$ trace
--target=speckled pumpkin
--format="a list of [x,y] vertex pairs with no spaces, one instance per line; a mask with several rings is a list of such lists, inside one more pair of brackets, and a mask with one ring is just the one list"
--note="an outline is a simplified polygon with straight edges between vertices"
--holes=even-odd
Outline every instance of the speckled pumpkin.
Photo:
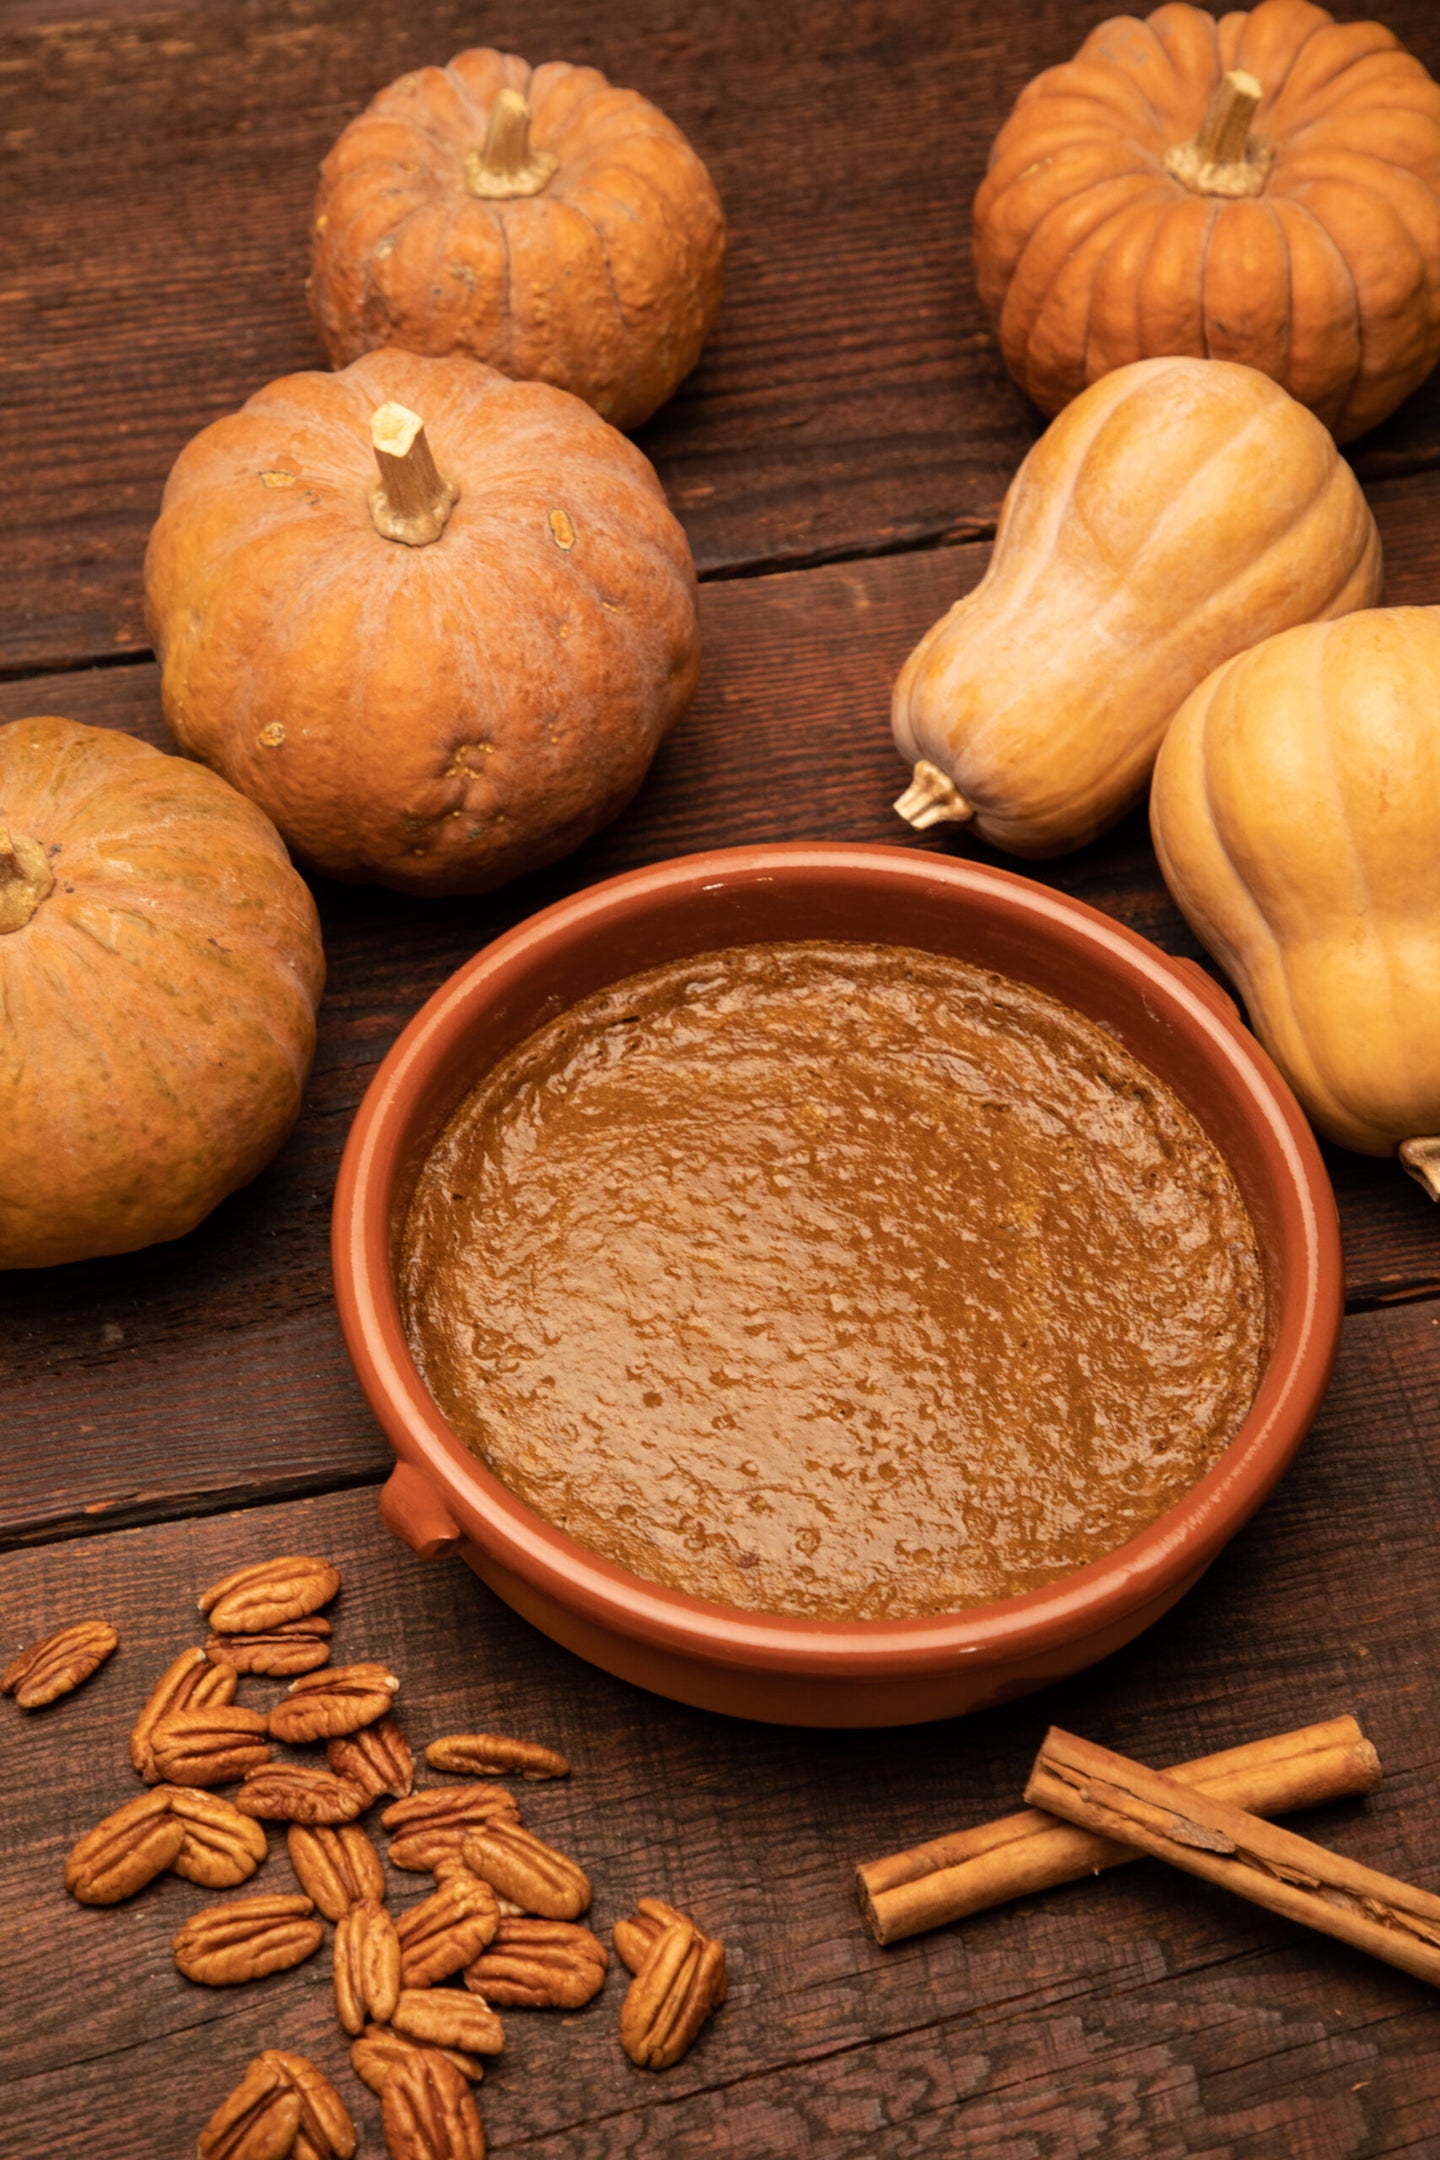
[[1108,370],[1151,356],[1182,355],[1239,361],[1271,375],[1345,441],[1379,422],[1428,375],[1440,357],[1440,86],[1379,22],[1339,22],[1310,0],[1265,0],[1252,11],[1220,14],[1173,0],[1143,19],[1120,14],[1096,26],[1072,61],[1041,74],[1025,88],[995,142],[974,209],[974,248],[981,295],[997,320],[1005,363],[1037,405],[1052,414]]
[[325,353],[336,367],[384,344],[433,355],[464,351],[514,377],[547,381],[574,392],[620,428],[636,427],[662,403],[694,366],[719,306],[725,237],[724,213],[705,167],[677,126],[638,93],[614,87],[596,69],[551,62],[534,69],[515,55],[481,48],[399,78],[347,127],[324,161],[312,229],[311,308]]
[[34,1267],[123,1252],[182,1235],[267,1164],[295,1122],[313,1053],[324,964],[315,907],[268,818],[215,775],[124,734],[45,715],[0,727],[0,1268]]
[[[694,572],[687,544],[646,458],[579,399],[545,385],[515,382],[473,361],[382,351],[334,375],[304,373],[276,382],[198,436],[175,462],[146,558],[146,587],[166,716],[180,744],[262,805],[304,862],[338,877],[422,893],[482,891],[569,853],[624,808],[693,692],[699,667]],[[406,475],[424,451],[417,494]]]

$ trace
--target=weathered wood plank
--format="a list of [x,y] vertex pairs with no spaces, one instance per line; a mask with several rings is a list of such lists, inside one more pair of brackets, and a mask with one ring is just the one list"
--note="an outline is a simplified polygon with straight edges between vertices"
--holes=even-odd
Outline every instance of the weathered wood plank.
[[[702,597],[706,673],[698,702],[625,819],[558,870],[480,899],[429,903],[325,883],[319,889],[330,970],[317,1063],[299,1130],[268,1172],[181,1243],[112,1261],[0,1277],[0,1375],[12,1429],[41,1443],[18,1451],[0,1498],[0,1538],[28,1537],[225,1505],[238,1496],[310,1492],[380,1471],[385,1452],[347,1366],[330,1300],[327,1243],[330,1194],[349,1119],[380,1057],[416,1007],[471,952],[534,908],[608,873],[694,849],[764,839],[912,840],[889,808],[901,774],[886,724],[890,681],[906,650],[936,613],[980,574],[986,550],[968,547],[706,587]],[[1346,1232],[1351,1296],[1359,1303],[1427,1294],[1440,1277],[1431,1204],[1395,1169],[1330,1151]],[[1172,951],[1198,951],[1160,881],[1140,815],[1095,846],[1037,870],[1047,882],[1102,907]],[[0,720],[47,708],[165,742],[153,664],[141,663],[0,686]],[[1431,532],[1429,482],[1387,482],[1404,499],[1381,507],[1394,536],[1394,597],[1417,595],[1426,575],[1415,535]],[[926,843],[1005,861],[963,834]]]
[[[0,257],[0,669],[40,669],[144,646],[140,562],[167,468],[188,436],[275,376],[319,362],[302,294],[315,166],[345,122],[393,75],[483,39],[534,55],[592,62],[656,99],[688,131],[715,172],[733,230],[725,310],[695,377],[643,434],[706,572],[853,555],[986,529],[1039,421],[1008,380],[977,299],[969,256],[969,208],[990,141],[1026,78],[1069,55],[1111,0],[1016,0],[1002,11],[975,0],[936,10],[923,0],[817,0],[785,10],[648,0],[598,16],[585,0],[487,7],[443,0],[422,11],[339,0],[259,0],[244,9],[155,4],[92,6],[59,22],[49,7],[10,8],[0,29],[0,132],[14,171]],[[1405,470],[1440,458],[1440,392],[1432,385],[1359,451],[1365,471]],[[1428,0],[1391,0],[1385,18],[1437,69],[1440,39]]]
[[[861,1931],[849,1879],[854,1861],[1011,1807],[1045,1723],[1053,1718],[1157,1763],[1351,1708],[1373,1735],[1388,1773],[1377,1796],[1312,1818],[1314,1833],[1368,1863],[1435,1886],[1440,1824],[1433,1765],[1433,1673],[1440,1643],[1430,1496],[1440,1475],[1433,1398],[1412,1423],[1376,1406],[1415,1402],[1397,1339],[1415,1314],[1353,1321],[1352,1336],[1389,1345],[1369,1367],[1364,1417],[1327,1415],[1278,1494],[1176,1612],[1116,1659],[1039,1698],[957,1725],[854,1737],[753,1727],[672,1706],[601,1676],[533,1634],[456,1564],[425,1567],[384,1535],[367,1491],[46,1547],[0,1559],[0,1652],[70,1617],[104,1612],[120,1627],[122,1648],[85,1691],[30,1718],[0,1703],[0,1906],[11,2039],[0,2072],[15,2149],[69,2160],[78,2123],[107,2125],[107,2160],[177,2153],[260,2045],[298,2046],[336,2074],[376,2150],[375,2109],[349,2078],[328,1992],[328,1951],[294,1974],[226,1992],[192,1988],[170,1969],[169,1938],[208,1894],[171,1880],[116,1911],[81,1910],[59,1887],[68,1843],[136,1789],[124,1737],[155,1672],[196,1635],[193,1596],[223,1569],[280,1550],[323,1550],[340,1564],[346,1584],[335,1614],[340,1655],[383,1655],[403,1678],[402,1717],[413,1740],[482,1723],[562,1745],[577,1765],[570,1784],[520,1790],[526,1820],[582,1860],[593,1876],[601,1931],[641,1893],[660,1892],[693,1909],[730,1947],[731,1999],[685,2064],[657,2081],[630,2070],[615,2040],[621,1980],[573,2021],[509,2013],[506,2055],[479,2095],[494,2150],[599,2156],[920,2155],[979,2152],[991,2160],[1097,2151],[1122,2155],[1386,2155],[1425,2135],[1440,2088],[1432,1997],[1419,1984],[1148,1864],[880,1952]],[[264,1884],[289,1883],[278,1833]],[[276,1684],[245,1681],[245,1698],[264,1705]],[[393,1878],[397,1903],[420,1894],[416,1878]]]

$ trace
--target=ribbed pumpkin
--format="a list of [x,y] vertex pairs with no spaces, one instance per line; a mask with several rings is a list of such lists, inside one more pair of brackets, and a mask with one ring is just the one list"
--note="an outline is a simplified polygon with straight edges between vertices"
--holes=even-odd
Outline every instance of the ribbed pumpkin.
[[166,716],[180,744],[262,805],[303,860],[334,875],[420,893],[481,891],[570,852],[622,809],[693,692],[698,670],[694,571],[686,542],[647,459],[580,400],[545,385],[515,382],[472,361],[382,351],[335,375],[304,373],[273,384],[189,443],[172,470],[146,558],[147,596]]
[[1071,61],[1029,83],[996,140],[974,208],[974,249],[981,294],[995,318],[1009,371],[1042,409],[1053,414],[1099,375],[1139,358],[1176,353],[1236,360],[1270,373],[1345,441],[1380,421],[1427,376],[1440,356],[1440,88],[1386,28],[1374,22],[1340,24],[1308,0],[1266,0],[1252,12],[1221,15],[1181,3],[1162,6],[1144,20],[1121,14],[1097,26]]
[[515,377],[543,380],[571,390],[622,429],[645,421],[693,367],[720,305],[725,217],[706,169],[680,130],[640,94],[612,86],[596,69],[553,62],[534,69],[515,55],[478,48],[398,79],[346,128],[323,163],[312,229],[311,307],[320,339],[333,366],[387,344],[433,355],[463,351]]
[[1104,377],[1067,408],[1030,452],[1007,494],[987,575],[922,638],[895,684],[892,717],[897,744],[915,776],[895,807],[917,828],[972,819],[979,835],[1021,856],[1044,857],[1084,844],[1111,823],[1141,794],[1164,731],[1188,694],[1224,659],[1293,622],[1343,614],[1378,598],[1382,573],[1380,539],[1358,484],[1322,424],[1265,376],[1234,364],[1183,359],[1143,361]]
[[34,1267],[123,1252],[182,1235],[267,1164],[294,1124],[312,1057],[324,965],[315,908],[268,818],[216,776],[121,733],[45,715],[0,727],[0,1268]]
[[1151,806],[1153,838],[1167,882],[1194,931],[1240,988],[1253,1026],[1319,1130],[1348,1147],[1373,1156],[1401,1151],[1431,1195],[1440,1198],[1440,714],[1440,607],[1357,612],[1342,621],[1291,629],[1231,661],[1195,690],[1168,733],[1156,766]]

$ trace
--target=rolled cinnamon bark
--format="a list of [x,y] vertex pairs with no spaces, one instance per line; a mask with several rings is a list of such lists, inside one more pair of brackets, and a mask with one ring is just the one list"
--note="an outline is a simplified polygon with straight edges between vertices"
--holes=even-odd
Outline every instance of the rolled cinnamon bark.
[[[885,1946],[986,1908],[1106,1870],[1136,1857],[1133,1847],[1093,1834],[1035,1808],[943,1837],[857,1868],[857,1892],[864,1921],[877,1942]],[[1379,1758],[1354,1717],[1343,1717],[1270,1737],[1180,1765],[1169,1774],[1177,1780],[1259,1814],[1283,1813],[1373,1791],[1382,1779]]]
[[1026,1789],[1026,1799],[1090,1832],[1116,1839],[1440,1987],[1440,1897],[1352,1861],[1238,1807],[1053,1727],[1043,1743]]

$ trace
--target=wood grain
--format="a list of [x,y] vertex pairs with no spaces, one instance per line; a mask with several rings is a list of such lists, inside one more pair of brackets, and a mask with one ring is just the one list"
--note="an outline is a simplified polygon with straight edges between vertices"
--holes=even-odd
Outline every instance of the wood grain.
[[[1090,1675],[964,1726],[863,1736],[771,1731],[679,1709],[610,1681],[543,1641],[456,1565],[426,1568],[379,1530],[373,1490],[389,1456],[349,1374],[332,1311],[325,1239],[333,1174],[354,1103],[395,1032],[463,957],[535,906],[608,873],[692,848],[814,835],[915,845],[888,808],[902,776],[885,726],[891,678],[914,638],[980,574],[1002,491],[1041,423],[1004,376],[968,267],[968,208],[990,138],[1028,75],[1066,56],[1117,0],[789,0],[639,0],[598,9],[583,0],[244,0],[8,1],[0,41],[0,672],[0,719],[47,708],[165,741],[143,621],[139,565],[168,465],[189,435],[277,374],[318,361],[301,292],[314,165],[348,118],[394,73],[479,41],[600,64],[671,111],[713,168],[732,219],[727,302],[698,372],[644,434],[706,574],[701,699],[624,821],[559,870],[481,901],[427,904],[328,885],[319,892],[332,971],[303,1125],[272,1169],[187,1240],[121,1261],[0,1279],[0,1544],[0,1654],[91,1611],[116,1619],[122,1648],[84,1690],[31,1718],[0,1702],[0,2072],[8,2148],[41,2159],[178,2160],[252,2052],[278,2042],[313,2052],[355,2105],[363,2155],[379,2154],[378,2108],[350,2077],[330,2006],[327,1951],[294,1974],[230,1992],[191,1988],[172,1969],[169,1936],[207,1894],[171,1879],[117,1912],[82,1911],[59,1888],[67,1845],[133,1790],[124,1737],[152,1678],[201,1631],[195,1592],[232,1564],[287,1548],[331,1550],[346,1570],[337,1648],[391,1661],[412,1739],[479,1725],[535,1736],[575,1758],[573,1782],[523,1794],[527,1818],[590,1868],[602,1927],[647,1891],[672,1897],[728,1943],[732,1998],[682,2065],[657,2080],[631,2068],[617,2045],[619,1978],[578,2018],[511,2014],[507,2052],[480,2092],[492,2150],[538,2160],[1092,2160],[1377,2160],[1439,2151],[1440,2046],[1426,1990],[1146,1863],[882,1952],[863,1934],[851,1898],[855,1860],[1013,1809],[1040,1734],[1053,1718],[1152,1761],[1176,1760],[1348,1709],[1374,1734],[1388,1777],[1370,1802],[1325,1811],[1315,1833],[1371,1865],[1440,1888],[1435,1742],[1440,1593],[1433,1527],[1440,1498],[1440,1217],[1392,1170],[1333,1150],[1352,1312],[1323,1417],[1274,1497],[1168,1619]],[[1390,600],[1440,599],[1440,383],[1353,450],[1386,535]],[[1176,951],[1193,952],[1135,816],[1098,845],[1039,872]],[[1440,72],[1440,25],[1428,0],[1388,0],[1381,14]],[[290,1879],[277,1832],[266,1887]],[[986,855],[962,834],[922,844]]]
[[[1065,57],[1111,8],[1105,0],[953,0],[814,0],[777,9],[748,0],[643,0],[598,12],[587,0],[435,1],[422,11],[383,0],[254,0],[241,7],[109,1],[59,21],[50,6],[9,7],[0,26],[0,134],[15,171],[0,256],[0,668],[38,670],[145,645],[140,563],[167,469],[188,437],[276,376],[320,362],[302,292],[315,167],[341,128],[392,76],[477,41],[595,64],[656,100],[690,135],[712,169],[732,223],[725,308],[696,374],[643,434],[706,574],[855,555],[989,530],[1008,479],[1041,423],[1006,376],[973,286],[968,214],[990,141],[1028,75]],[[1357,451],[1362,471],[1414,470],[1440,458],[1440,391],[1432,383]],[[1440,69],[1440,30],[1427,0],[1392,0],[1385,17],[1432,68]]]
[[[1389,1435],[1376,1463],[1347,1437],[1318,1435],[1279,1494],[1175,1613],[1117,1659],[1037,1698],[954,1726],[856,1737],[760,1728],[670,1706],[595,1673],[534,1634],[455,1563],[426,1567],[380,1531],[371,1493],[352,1493],[12,1554],[0,1561],[0,1652],[51,1620],[105,1612],[121,1631],[121,1649],[86,1689],[27,1720],[9,1704],[0,1767],[0,1905],[9,2000],[26,2006],[3,2055],[7,2132],[18,2152],[69,2160],[77,2118],[107,2125],[106,2160],[178,2156],[254,2050],[275,2043],[309,2052],[337,2078],[375,2152],[375,2108],[349,2077],[330,2000],[327,1950],[292,1974],[229,1991],[192,1988],[169,1965],[170,1935],[209,1894],[171,1879],[110,1912],[77,1908],[59,1886],[68,1843],[138,1787],[124,1752],[128,1726],[155,1673],[195,1636],[197,1590],[229,1567],[282,1550],[323,1551],[343,1569],[336,1656],[382,1655],[401,1678],[400,1718],[413,1742],[475,1726],[536,1736],[572,1756],[571,1781],[518,1791],[525,1819],[591,1872],[601,1933],[643,1893],[666,1895],[727,1942],[731,1997],[685,2062],[659,2081],[632,2070],[617,2046],[619,1979],[574,2020],[508,2013],[506,2051],[479,2094],[493,2150],[562,2155],[955,2154],[1074,2155],[1081,2127],[1104,2153],[1392,2153],[1440,2094],[1440,2051],[1426,1989],[1146,1864],[882,1953],[859,1927],[849,1878],[855,1857],[1013,1806],[1047,1721],[1081,1724],[1148,1760],[1197,1753],[1349,1707],[1374,1734],[1388,1777],[1373,1799],[1317,1814],[1315,1832],[1360,1861],[1434,1885],[1440,1816],[1433,1775],[1432,1673],[1440,1642],[1429,1539],[1396,1526],[1419,1456]],[[282,1841],[275,1831],[261,1886],[289,1886]],[[414,1878],[391,1878],[397,1908],[424,1892]],[[266,1705],[278,1684],[244,1680],[245,1700]],[[1382,1574],[1362,1558],[1383,1539],[1393,1562]]]
[[[889,808],[903,774],[887,730],[889,687],[902,657],[932,618],[980,576],[988,551],[976,545],[705,587],[702,594],[703,680],[698,701],[622,821],[559,869],[479,899],[424,903],[370,889],[318,885],[329,967],[317,1062],[299,1129],[272,1168],[182,1242],[120,1259],[0,1277],[0,1375],[14,1416],[45,1437],[44,1451],[25,1451],[0,1490],[0,1540],[69,1533],[377,1475],[385,1452],[348,1368],[331,1304],[327,1246],[330,1197],[349,1119],[381,1056],[414,1010],[477,947],[542,904],[608,874],[678,853],[747,841],[824,837],[924,845],[1016,867],[966,834],[916,841]],[[1440,1284],[1432,1203],[1394,1167],[1329,1149],[1346,1238],[1348,1295],[1357,1308],[1432,1296]],[[1033,870],[1045,883],[1097,905],[1173,952],[1200,953],[1161,882],[1139,813],[1090,849]],[[47,708],[166,743],[154,665],[140,662],[0,686],[0,721]],[[1440,519],[1418,479],[1376,490],[1392,562],[1391,597],[1420,597],[1429,546],[1440,547]]]

